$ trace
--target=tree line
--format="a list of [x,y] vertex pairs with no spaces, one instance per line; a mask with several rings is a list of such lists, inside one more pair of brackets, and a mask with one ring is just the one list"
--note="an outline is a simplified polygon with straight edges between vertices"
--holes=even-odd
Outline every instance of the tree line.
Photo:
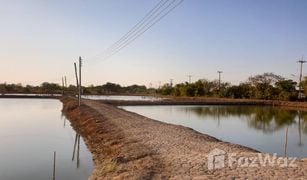
[[[10,84],[4,83],[0,84],[0,94],[4,95],[5,94],[19,93],[20,94],[49,94],[47,95],[61,94],[63,93],[67,95],[72,95],[76,94],[77,90],[76,86],[72,85],[67,86],[69,87],[64,87],[59,84],[55,83],[54,83],[45,82],[38,86],[34,86],[28,85],[24,86],[21,84]],[[130,94],[147,94],[151,92],[152,92],[145,87],[147,86],[141,85],[134,85],[122,87],[121,85],[113,83],[108,82],[107,84],[101,85],[96,86],[92,85],[85,87],[84,85],[82,88],[82,94],[87,95],[101,95]]]
[[[252,99],[279,100],[298,100],[299,93],[302,94],[304,99],[307,94],[307,77],[304,77],[300,85],[294,81],[272,73],[266,73],[249,77],[248,80],[238,85],[232,85],[228,82],[220,82],[216,80],[211,81],[206,79],[201,79],[191,83],[186,82],[174,85],[167,83],[158,88],[148,88],[143,85],[138,85],[122,86],[118,84],[109,82],[105,84],[96,86],[92,85],[86,87],[82,87],[83,94],[88,95],[139,95],[154,94],[172,96],[205,97],[241,98]],[[0,84],[0,94],[19,93],[30,94],[60,94],[64,93],[73,95],[76,94],[76,86],[70,85],[67,87],[63,87],[56,83],[45,82],[38,86],[34,86],[28,85],[24,86],[21,84],[8,84],[6,83]],[[299,91],[299,85],[302,89],[301,93]]]
[[299,93],[298,86],[301,86],[303,91],[300,93],[304,99],[307,94],[307,77],[304,78],[300,85],[294,81],[272,73],[265,73],[263,74],[257,75],[249,77],[248,80],[238,85],[232,85],[228,82],[220,82],[217,80],[210,81],[206,79],[201,79],[195,82],[191,83],[186,82],[184,83],[176,84],[174,87],[170,84],[165,84],[157,90],[157,93],[164,95],[183,96],[197,97],[198,96],[212,97],[235,98],[257,99],[272,100],[297,100]]

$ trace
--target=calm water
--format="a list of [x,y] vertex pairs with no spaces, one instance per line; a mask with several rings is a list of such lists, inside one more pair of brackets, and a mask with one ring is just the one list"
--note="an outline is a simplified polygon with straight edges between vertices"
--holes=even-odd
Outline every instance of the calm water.
[[[16,93],[9,93],[4,95],[8,95],[21,96],[51,96],[50,94],[30,94]],[[52,94],[52,96],[57,96],[62,96],[62,94]]]
[[[258,150],[262,152],[275,153],[281,156],[300,157],[298,158],[307,157],[307,113],[303,112],[267,107],[241,106],[127,106],[122,108],[151,118],[169,123],[182,125],[193,128],[198,131],[218,138],[222,140],[250,147]],[[285,153],[286,131],[288,127],[288,144]]]
[[88,99],[99,100],[117,100],[134,101],[155,101],[163,99],[161,98],[150,96],[119,96],[113,95],[109,96],[105,95],[84,95],[83,97]]
[[53,156],[53,151],[57,152],[56,163],[56,180],[67,180],[71,179],[78,180],[82,180],[87,179],[93,169],[92,158],[81,137],[79,147],[79,160],[78,157],[78,140],[76,144],[74,161],[72,161],[76,134],[70,125],[69,121],[64,118],[61,114],[62,105],[59,101],[55,100],[21,99],[0,99],[0,112],[1,116],[0,123],[0,141],[1,145],[0,152],[0,180],[48,180],[52,178]]

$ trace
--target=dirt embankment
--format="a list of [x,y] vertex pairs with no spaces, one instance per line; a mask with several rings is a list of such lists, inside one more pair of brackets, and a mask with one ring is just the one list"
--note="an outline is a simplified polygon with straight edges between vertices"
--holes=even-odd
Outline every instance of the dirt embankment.
[[194,98],[170,98],[154,101],[136,101],[114,100],[99,100],[99,103],[100,102],[117,106],[122,106],[155,105],[249,105],[270,106],[274,106],[293,109],[302,110],[306,110],[307,112],[307,102],[289,101],[267,100],[242,99],[219,98],[205,98],[198,97]]
[[89,179],[94,179],[117,178],[121,179],[125,178],[138,179],[138,178],[145,179],[149,179],[154,173],[155,167],[160,167],[159,161],[154,158],[152,152],[140,143],[125,135],[122,130],[104,116],[88,106],[83,105],[79,108],[76,101],[69,99],[62,99],[63,105],[63,111],[71,122],[71,124],[74,128],[83,138],[93,156],[93,160],[95,165],[95,169]]
[[82,105],[79,109],[76,101],[72,99],[63,99],[63,111],[67,115],[76,131],[81,134],[93,156],[95,166],[95,170],[89,179],[186,179],[232,179],[236,178],[243,179],[268,179],[272,177],[282,179],[303,179],[307,177],[307,162],[301,160],[296,162],[297,167],[262,166],[254,167],[243,167],[235,166],[240,163],[235,162],[232,167],[225,165],[225,168],[214,170],[208,170],[208,156],[211,151],[215,149],[219,149],[231,153],[236,153],[236,157],[254,157],[258,155],[256,151],[242,146],[220,141],[207,135],[199,133],[189,128],[181,126],[168,124],[157,121],[104,104],[89,100],[84,100]]

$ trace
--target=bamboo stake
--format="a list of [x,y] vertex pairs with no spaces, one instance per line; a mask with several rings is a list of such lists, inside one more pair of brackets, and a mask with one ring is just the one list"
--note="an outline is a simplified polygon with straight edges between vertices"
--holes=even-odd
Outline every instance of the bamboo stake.
[[284,153],[285,153],[285,157],[287,157],[287,152],[288,138],[288,126],[286,129],[286,139]]
[[72,161],[74,161],[76,148],[77,140],[78,135],[76,132],[74,145],[73,152]]
[[53,156],[53,180],[57,179],[56,178],[56,151],[54,151]]
[[77,168],[79,168],[80,164],[80,135],[78,135],[78,140],[77,153]]

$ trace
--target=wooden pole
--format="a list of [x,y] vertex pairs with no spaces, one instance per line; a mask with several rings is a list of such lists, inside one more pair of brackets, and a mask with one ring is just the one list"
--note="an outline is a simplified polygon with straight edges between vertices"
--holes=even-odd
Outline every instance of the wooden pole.
[[62,76],[62,96],[64,96],[64,78]]
[[56,151],[54,151],[53,158],[53,180],[57,179],[56,178]]
[[286,136],[285,147],[284,154],[285,152],[285,157],[287,157],[287,152],[288,138],[288,126],[286,129]]
[[79,106],[81,106],[81,101],[82,87],[81,73],[82,61],[81,55],[79,58]]
[[297,62],[300,63],[300,69],[299,84],[299,94],[298,99],[301,100],[302,98],[302,93],[303,95],[302,90],[302,83],[301,85],[302,78],[303,64],[307,62],[307,61],[304,60],[304,56],[302,56],[302,58]]
[[221,94],[221,73],[224,73],[221,71],[217,71],[219,75],[218,85],[219,97]]
[[76,148],[78,135],[76,132],[74,145],[73,152],[72,161],[74,161]]
[[[78,89],[79,91],[79,87],[78,76],[77,69],[77,65],[78,64],[74,63],[75,72],[76,82],[77,92],[79,92]],[[79,93],[77,93],[78,97],[78,101],[79,99]]]
[[66,76],[64,76],[65,88],[67,88],[67,80]]
[[301,120],[301,113],[299,110],[298,114],[299,113],[298,117],[299,119],[298,118],[299,123],[298,121],[299,135],[299,144],[297,145],[302,146],[303,145],[302,140],[302,135]]
[[78,139],[77,152],[77,168],[79,168],[80,164],[80,135],[78,135]]

